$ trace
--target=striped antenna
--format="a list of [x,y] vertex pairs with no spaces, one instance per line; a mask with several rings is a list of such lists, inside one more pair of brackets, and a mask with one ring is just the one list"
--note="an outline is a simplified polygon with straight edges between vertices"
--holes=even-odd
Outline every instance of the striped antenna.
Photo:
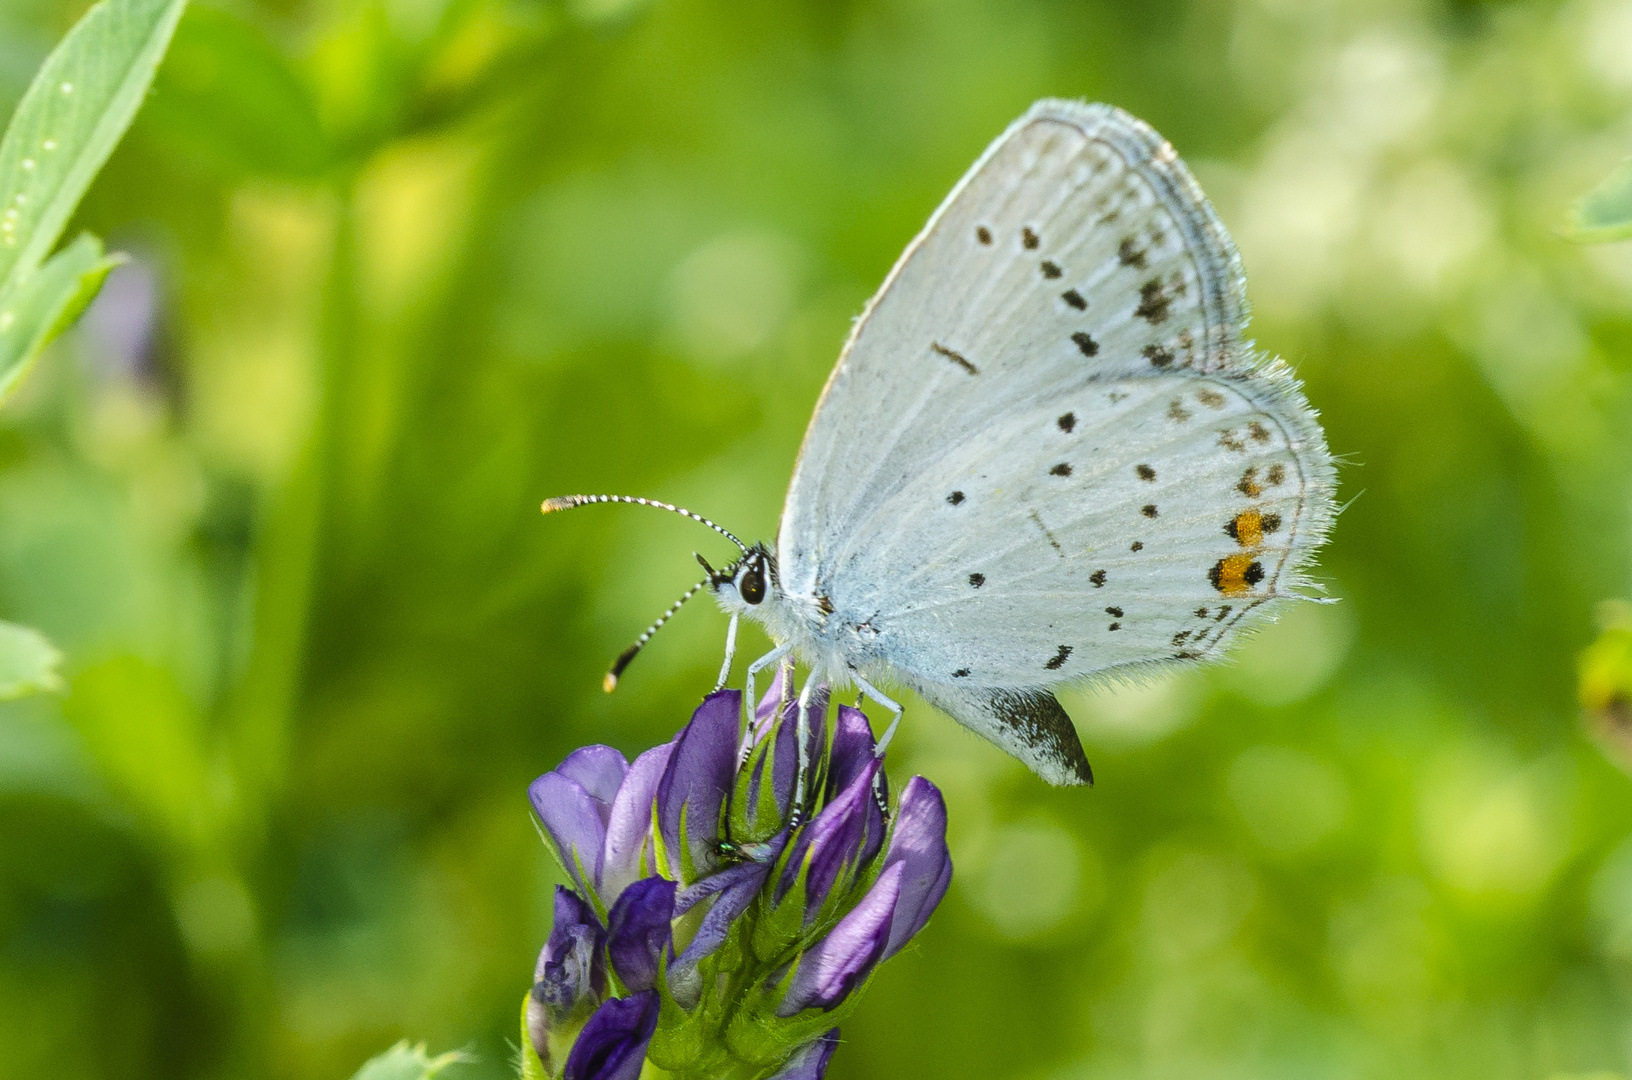
[[666,622],[680,609],[683,604],[710,582],[706,580],[691,587],[676,601],[650,626],[644,631],[634,643],[621,653],[603,679],[603,691],[610,693],[615,690],[620,676],[645,645]]
[[712,529],[732,542],[746,555],[748,549],[738,537],[709,519],[687,509],[668,503],[639,497],[600,494],[596,495],[573,495],[549,498],[543,502],[541,509],[544,515],[589,504],[604,503],[625,503],[659,508],[687,517]]

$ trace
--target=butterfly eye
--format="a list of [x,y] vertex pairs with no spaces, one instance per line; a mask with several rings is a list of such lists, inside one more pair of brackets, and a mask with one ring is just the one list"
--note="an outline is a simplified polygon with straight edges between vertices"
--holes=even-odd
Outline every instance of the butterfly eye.
[[763,570],[757,565],[746,570],[737,583],[739,594],[744,601],[751,605],[758,605],[765,597],[765,584]]

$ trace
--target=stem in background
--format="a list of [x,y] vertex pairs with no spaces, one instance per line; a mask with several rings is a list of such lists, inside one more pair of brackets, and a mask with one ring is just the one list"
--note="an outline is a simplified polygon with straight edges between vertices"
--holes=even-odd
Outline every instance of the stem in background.
[[234,1020],[232,1075],[250,1078],[268,1077],[270,1034],[277,1003],[265,957],[265,917],[270,908],[254,870],[264,865],[274,817],[285,794],[291,745],[304,695],[310,629],[333,480],[339,385],[355,351],[358,321],[355,183],[349,175],[341,182],[327,279],[322,301],[315,398],[308,431],[283,489],[269,494],[253,560],[253,644],[242,680],[230,697],[227,720],[233,771],[237,785],[238,861],[256,898],[260,933],[257,951],[244,965],[239,1014]]

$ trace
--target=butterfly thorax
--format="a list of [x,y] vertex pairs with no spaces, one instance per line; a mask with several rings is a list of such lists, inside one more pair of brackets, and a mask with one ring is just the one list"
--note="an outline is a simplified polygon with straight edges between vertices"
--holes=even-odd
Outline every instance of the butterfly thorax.
[[712,575],[708,584],[722,610],[730,614],[744,616],[759,624],[778,646],[786,646],[795,658],[810,669],[813,678],[836,687],[849,686],[851,670],[874,671],[876,660],[867,646],[877,632],[835,610],[833,602],[817,590],[790,590],[781,580],[775,555],[766,543],[752,545],[742,559]]

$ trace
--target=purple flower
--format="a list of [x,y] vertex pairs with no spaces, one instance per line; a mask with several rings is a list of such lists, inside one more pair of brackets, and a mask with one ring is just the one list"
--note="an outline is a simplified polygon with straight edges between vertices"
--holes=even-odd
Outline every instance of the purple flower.
[[645,991],[655,985],[665,954],[671,948],[671,922],[674,916],[675,883],[656,876],[637,881],[624,890],[610,911],[607,941],[607,950],[614,971],[630,991]]
[[548,1038],[551,1028],[568,1022],[580,1003],[596,1004],[605,991],[604,932],[591,907],[572,891],[562,886],[556,886],[553,929],[536,965],[533,985],[526,1004],[525,1021],[529,1040],[542,1059],[549,1060]]
[[529,796],[563,864],[582,893],[609,906],[628,883],[639,877],[643,854],[649,856],[648,836],[654,791],[672,750],[672,743],[646,752],[630,767],[614,748],[596,745],[582,748],[567,757],[558,768],[539,777],[529,788]]
[[[822,1080],[838,1039],[837,1027],[876,968],[922,929],[947,890],[951,875],[944,802],[933,784],[917,776],[906,785],[892,817],[884,808],[889,789],[866,715],[840,706],[828,736],[826,689],[809,694],[804,755],[799,753],[797,695],[785,669],[744,725],[740,692],[722,691],[707,696],[674,741],[640,756],[632,765],[606,746],[579,750],[530,787],[533,805],[581,893],[559,890],[556,920],[526,1013],[527,1035],[547,1064],[549,1045],[568,1050],[565,1077],[574,1080],[636,1080],[646,1059],[672,1074],[769,1076],[776,1080]],[[801,755],[810,767],[803,805],[794,807]],[[591,1006],[597,1007],[579,1032],[572,1031]]]
[[[762,779],[757,761],[768,752],[773,758],[771,775],[771,792],[775,815],[762,830],[766,836],[778,830],[789,814],[796,787],[798,765],[797,738],[797,692],[793,689],[787,668],[780,668],[776,678],[756,709],[756,722],[750,742],[752,749],[759,752],[750,759],[750,768],[755,772],[753,798],[746,807],[751,813],[758,810],[759,783]],[[816,687],[807,704],[807,726],[806,759],[814,766],[821,758],[828,701],[826,687]],[[766,735],[775,735],[774,739],[767,741]]]
[[605,991],[605,971],[602,949],[605,942],[605,933],[591,908],[571,890],[557,885],[553,928],[536,966],[534,994],[550,1012],[553,1020],[569,1014],[580,999],[599,996]]
[[580,1032],[566,1060],[563,1080],[638,1080],[644,1064],[647,1046],[656,1028],[660,1013],[660,998],[656,990],[647,990],[626,998],[608,1000],[599,1007]]
[[876,759],[876,744],[867,718],[861,710],[848,706],[840,706],[837,711],[830,751],[826,793],[829,800],[848,786],[858,773]]
[[823,1080],[830,1060],[837,1047],[840,1033],[838,1028],[834,1028],[796,1050],[779,1071],[772,1076],[770,1080]]
[[891,957],[922,929],[946,892],[952,877],[952,863],[945,839],[947,820],[944,800],[939,790],[924,777],[913,777],[903,791],[888,849],[884,857],[885,873],[897,865],[903,868],[900,892],[893,913],[888,943],[883,958]]
[[778,887],[778,901],[803,875],[807,921],[817,916],[842,875],[850,875],[870,862],[883,844],[885,822],[874,793],[874,779],[882,766],[869,752],[868,761],[800,833],[791,850],[790,856]]
[[781,1017],[790,1017],[807,1008],[818,1008],[830,1011],[844,1001],[872,970],[882,957],[890,936],[890,928],[901,887],[903,867],[898,864],[887,869],[857,905],[799,959],[792,982],[775,1013]]
[[738,739],[741,726],[741,694],[737,691],[720,691],[709,695],[693,714],[693,718],[677,738],[657,790],[657,814],[668,865],[684,886],[721,868],[719,837],[721,812],[735,780]]

